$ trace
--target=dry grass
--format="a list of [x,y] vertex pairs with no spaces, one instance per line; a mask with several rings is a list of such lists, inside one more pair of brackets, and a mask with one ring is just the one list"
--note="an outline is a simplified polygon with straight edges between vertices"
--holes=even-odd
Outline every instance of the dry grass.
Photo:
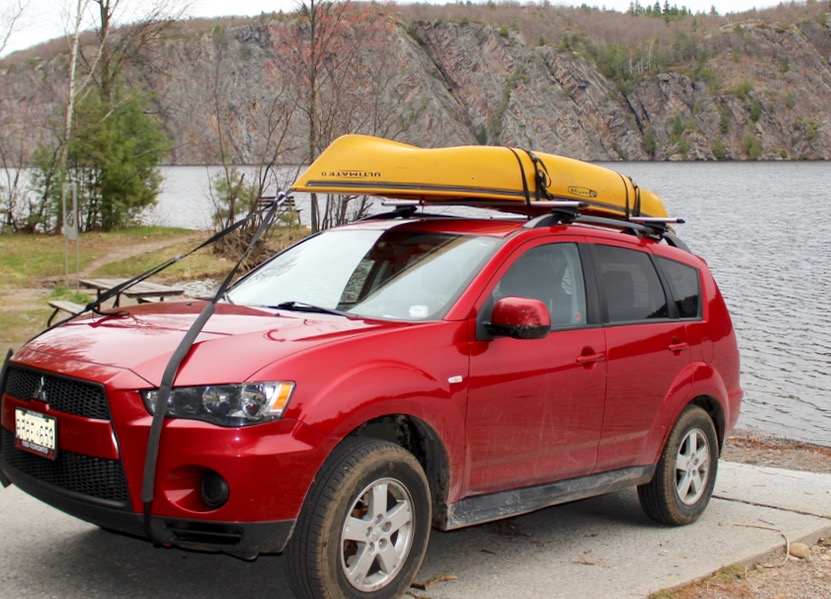
[[[65,240],[59,236],[17,235],[1,235],[0,241],[0,349],[17,348],[43,328],[52,310],[48,305],[48,300],[60,297],[83,303],[85,296],[73,296],[76,281],[74,245],[69,248],[70,276],[66,276]],[[156,227],[141,227],[114,233],[91,233],[82,235],[79,244],[80,269],[82,277],[129,277],[134,276],[170,259],[184,254],[209,237],[209,233]],[[223,278],[233,266],[234,260],[217,256],[207,247],[179,261],[151,280],[162,283]],[[276,228],[268,243],[272,254],[307,235],[307,230],[294,227]]]

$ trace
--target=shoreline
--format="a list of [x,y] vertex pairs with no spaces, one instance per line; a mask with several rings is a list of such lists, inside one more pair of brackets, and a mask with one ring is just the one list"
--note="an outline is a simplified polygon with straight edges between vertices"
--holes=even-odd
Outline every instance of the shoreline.
[[[831,536],[826,535],[815,541],[807,539],[786,539],[779,550],[745,564],[726,565],[708,577],[680,586],[667,588],[649,595],[649,599],[777,599],[788,597],[798,599],[831,598]],[[781,437],[756,430],[738,428],[726,440],[720,462],[734,462],[785,471],[796,471],[831,474],[831,447]],[[753,525],[763,528],[768,526],[760,523]]]
[[782,437],[756,430],[736,429],[726,440],[721,458],[722,460],[794,470],[831,473],[831,447]]

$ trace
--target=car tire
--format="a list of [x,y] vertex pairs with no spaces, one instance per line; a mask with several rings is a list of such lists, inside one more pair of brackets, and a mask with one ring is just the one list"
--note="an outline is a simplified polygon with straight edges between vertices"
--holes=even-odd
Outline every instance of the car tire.
[[708,413],[698,406],[688,406],[682,413],[675,424],[665,446],[653,478],[650,482],[638,487],[638,494],[643,511],[655,521],[670,525],[685,525],[697,520],[707,506],[712,494],[717,474],[719,451],[714,424]]
[[431,502],[429,486],[422,467],[411,453],[392,443],[370,438],[347,438],[333,452],[319,472],[309,492],[286,551],[289,583],[299,599],[323,599],[337,597],[375,599],[398,597],[407,590],[419,569],[427,547],[431,524]]

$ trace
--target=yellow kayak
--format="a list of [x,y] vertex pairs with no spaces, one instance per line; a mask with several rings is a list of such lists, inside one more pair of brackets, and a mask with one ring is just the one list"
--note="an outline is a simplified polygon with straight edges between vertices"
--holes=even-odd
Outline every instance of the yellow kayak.
[[363,135],[345,135],[335,140],[294,183],[292,190],[300,192],[379,196],[397,199],[415,200],[425,204],[450,204],[488,207],[526,214],[539,214],[551,210],[552,201],[580,201],[582,213],[605,216],[662,218],[668,216],[663,203],[657,195],[634,185],[631,179],[607,168],[556,155],[498,146],[466,146],[426,149],[389,140]]

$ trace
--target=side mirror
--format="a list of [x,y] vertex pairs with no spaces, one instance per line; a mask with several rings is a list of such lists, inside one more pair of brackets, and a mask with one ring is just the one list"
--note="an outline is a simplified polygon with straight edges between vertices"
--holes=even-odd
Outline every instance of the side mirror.
[[510,296],[501,299],[494,305],[491,321],[485,325],[489,333],[498,336],[505,336],[518,339],[539,339],[544,337],[549,333],[551,326],[550,316],[547,308],[543,302],[530,298]]

